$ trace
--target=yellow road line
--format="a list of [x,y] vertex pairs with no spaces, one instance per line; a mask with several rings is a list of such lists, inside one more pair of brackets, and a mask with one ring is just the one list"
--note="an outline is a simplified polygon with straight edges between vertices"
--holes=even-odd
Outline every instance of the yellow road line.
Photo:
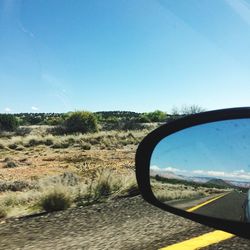
[[[178,243],[159,249],[162,250],[195,250],[200,249],[207,246],[218,243],[225,240],[232,238],[234,235],[223,231],[217,230],[212,232],[204,234],[200,236]],[[228,194],[229,193],[221,195],[220,195],[203,203],[191,208],[186,211],[191,212],[203,206],[220,198]]]
[[227,192],[226,194],[220,195],[205,202],[191,208],[186,210],[188,212],[192,212],[197,209],[203,206],[216,200],[223,197],[224,196],[228,194]]
[[235,235],[228,233],[224,232],[224,231],[217,230],[209,233],[207,233],[202,235],[185,241],[172,245],[159,249],[161,250],[194,250],[202,248],[228,239],[232,238]]

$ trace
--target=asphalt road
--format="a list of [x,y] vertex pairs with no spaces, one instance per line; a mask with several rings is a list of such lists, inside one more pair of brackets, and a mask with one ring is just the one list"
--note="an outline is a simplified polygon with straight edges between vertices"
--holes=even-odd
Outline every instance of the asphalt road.
[[245,216],[245,209],[244,205],[246,198],[247,200],[247,196],[246,194],[235,191],[234,191],[230,193],[201,207],[194,211],[194,213],[196,213],[209,216],[214,217],[231,220],[242,221],[244,220]]
[[[205,233],[213,231],[212,229],[163,211],[148,204],[139,197],[133,197],[80,208],[73,208],[66,211],[53,213],[38,217],[15,220],[8,221],[0,224],[0,250],[11,249],[91,249],[147,249],[157,249],[180,242]],[[210,246],[203,249],[242,249],[240,250],[250,249],[250,241],[239,237],[235,237],[220,243]]]

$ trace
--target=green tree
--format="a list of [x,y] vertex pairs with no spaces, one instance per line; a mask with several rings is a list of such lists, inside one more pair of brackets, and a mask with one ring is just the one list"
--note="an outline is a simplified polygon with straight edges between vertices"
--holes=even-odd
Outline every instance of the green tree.
[[143,113],[141,116],[141,120],[153,122],[163,122],[165,121],[167,117],[167,113],[164,112],[159,110],[156,110],[152,112]]
[[66,133],[74,133],[78,132],[81,133],[96,132],[98,129],[96,116],[93,113],[85,111],[77,111],[71,113],[67,119],[66,117],[65,123]]
[[142,123],[147,123],[151,122],[151,121],[147,115],[147,113],[144,113],[140,114],[140,115],[138,119],[139,122]]
[[18,126],[18,122],[17,118],[13,115],[9,114],[0,114],[0,131],[14,131],[16,130]]

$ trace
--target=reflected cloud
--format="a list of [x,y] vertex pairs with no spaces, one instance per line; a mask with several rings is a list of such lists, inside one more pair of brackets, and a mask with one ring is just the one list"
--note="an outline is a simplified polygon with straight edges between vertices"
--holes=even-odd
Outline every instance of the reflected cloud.
[[174,172],[183,172],[181,173],[186,172],[188,171],[184,170],[183,170],[176,168],[171,167],[161,168],[155,165],[151,166],[150,165],[150,169],[155,171],[159,171]]
[[199,175],[211,177],[229,178],[234,179],[239,179],[250,180],[250,172],[246,172],[246,171],[242,169],[240,170],[235,171],[231,172],[217,171],[209,170],[211,171],[203,170],[194,170],[191,172],[195,175]]
[[238,170],[231,172],[222,171],[208,170],[201,170],[201,169],[189,171],[176,168],[172,167],[169,167],[161,168],[155,165],[151,165],[149,170],[155,173],[162,173],[166,172],[174,174],[177,176],[188,177],[205,177],[218,178],[236,180],[246,180],[250,181],[250,172],[247,172],[243,169]]

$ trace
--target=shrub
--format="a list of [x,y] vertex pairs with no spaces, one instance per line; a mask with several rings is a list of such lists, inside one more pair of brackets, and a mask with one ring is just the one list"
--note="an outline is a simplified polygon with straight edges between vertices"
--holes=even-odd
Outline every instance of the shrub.
[[17,167],[17,164],[13,161],[8,161],[4,167],[7,168],[13,168]]
[[130,197],[135,196],[140,194],[140,192],[138,188],[137,183],[130,183],[132,184],[128,185],[126,189],[125,189],[128,196]]
[[31,147],[36,146],[42,143],[41,142],[40,140],[35,138],[30,138],[32,139],[29,139],[28,143],[26,145],[27,147]]
[[143,125],[139,123],[134,120],[130,119],[132,120],[125,121],[122,128],[124,130],[139,130],[144,128],[144,127]]
[[51,147],[56,149],[60,149],[67,148],[70,146],[70,143],[65,140],[60,140],[62,141],[55,142]]
[[141,114],[140,116],[140,120],[144,122],[163,122],[165,121],[167,117],[167,113],[164,112],[159,110],[157,110],[155,111]]
[[59,125],[62,123],[63,123],[64,119],[64,117],[50,117],[46,120],[46,124],[54,126]]
[[46,146],[50,146],[54,144],[54,142],[52,138],[49,138],[45,139],[44,143]]
[[72,203],[72,200],[70,196],[64,187],[58,188],[59,187],[55,188],[43,196],[40,201],[39,204],[40,207],[47,212],[57,211],[64,210],[70,207]]
[[140,113],[139,119],[138,117],[139,122],[144,123],[150,123],[151,121],[148,116],[144,113],[142,113],[141,115]]
[[79,112],[74,112],[69,115],[69,116],[65,121],[65,127],[66,133],[78,133],[76,132],[82,133],[95,132],[98,130],[97,125],[97,121],[96,117],[93,113],[84,111],[77,111]]
[[6,209],[2,206],[0,206],[0,219],[3,218],[5,218],[7,215]]
[[91,144],[87,143],[81,143],[81,149],[86,150],[90,150],[91,148]]
[[103,170],[99,170],[97,174],[97,182],[93,184],[94,196],[94,200],[99,200],[108,196],[114,194],[120,190],[121,190],[122,187],[124,183],[120,175],[109,169],[101,169]]
[[110,197],[115,197],[123,187],[123,178],[117,173],[109,169],[102,169],[95,172],[93,172],[91,176],[89,178],[87,182],[85,182],[85,188],[80,192],[78,194],[76,198],[76,201],[78,205],[84,205],[102,201]]
[[0,192],[12,191],[16,192],[14,191],[23,191],[25,189],[31,188],[31,185],[29,183],[19,180],[15,180],[17,181],[0,181]]
[[136,180],[134,172],[131,172],[130,174],[123,177],[123,180],[121,180],[123,184],[121,189],[118,195],[119,196],[132,197],[140,194]]
[[65,172],[61,174],[56,176],[47,177],[46,179],[42,180],[40,185],[45,185],[47,188],[47,186],[56,185],[69,187],[70,186],[74,186],[78,185],[80,181],[79,176],[74,173],[70,172]]
[[16,131],[16,135],[19,136],[26,136],[30,134],[31,132],[31,128],[27,127],[19,127]]
[[47,129],[47,133],[49,134],[56,135],[64,135],[66,133],[66,129],[63,125],[63,123],[61,124]]
[[104,196],[107,196],[111,194],[112,190],[111,184],[109,180],[110,179],[102,179],[102,181],[101,179],[97,185],[96,184],[95,191],[95,198],[99,199],[100,198]]
[[8,148],[11,149],[15,150],[18,146],[17,144],[13,143],[11,144],[10,145],[9,143]]
[[0,149],[5,149],[5,144],[1,142],[0,143]]
[[17,118],[13,115],[9,114],[0,114],[0,131],[14,131],[16,130],[18,126],[18,122]]
[[9,184],[9,190],[14,191],[21,191],[27,189],[29,189],[33,187],[33,185],[31,185],[27,182],[21,180],[17,180],[12,182]]

